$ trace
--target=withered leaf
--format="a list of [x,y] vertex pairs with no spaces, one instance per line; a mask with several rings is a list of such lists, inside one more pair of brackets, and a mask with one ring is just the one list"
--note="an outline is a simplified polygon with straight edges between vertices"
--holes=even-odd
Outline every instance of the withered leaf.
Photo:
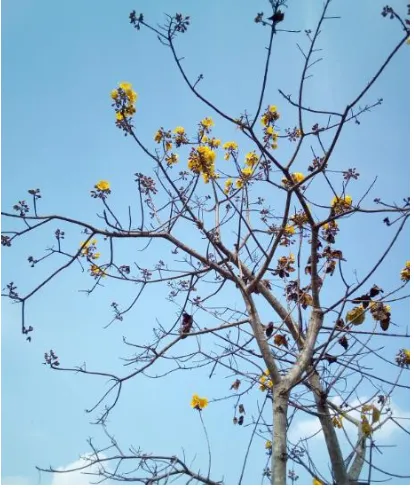
[[322,359],[326,359],[330,365],[331,364],[337,362],[337,357],[329,354],[327,352]]
[[339,343],[346,351],[348,348],[348,341],[346,336],[345,335],[341,337],[338,342],[339,342]]
[[287,340],[285,335],[278,334],[274,337],[274,341],[275,345],[280,346],[284,345],[282,346],[288,347],[288,345]]
[[272,334],[274,329],[274,325],[273,322],[269,322],[268,326],[267,327],[265,332],[268,339]]
[[241,415],[238,420],[238,425],[243,425],[244,421],[244,417],[245,416]]
[[245,414],[245,412],[244,405],[242,404],[240,404],[238,408],[240,414]]
[[370,290],[369,294],[371,298],[376,296],[380,293],[383,293],[383,290],[381,288],[374,284],[372,288]]
[[390,317],[388,317],[380,321],[380,325],[382,330],[385,331],[387,331],[389,327],[390,323]]

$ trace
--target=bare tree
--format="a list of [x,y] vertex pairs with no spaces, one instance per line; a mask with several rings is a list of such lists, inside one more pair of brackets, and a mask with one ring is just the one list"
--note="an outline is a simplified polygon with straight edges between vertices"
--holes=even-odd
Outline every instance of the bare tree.
[[[126,223],[111,207],[111,183],[101,179],[90,194],[102,203],[101,226],[62,215],[38,213],[40,189],[28,190],[33,202],[19,201],[11,212],[1,212],[9,225],[21,226],[2,232],[2,246],[10,247],[17,239],[28,239],[41,227],[52,228],[56,241],[42,257],[28,257],[32,267],[47,259],[63,258],[65,262],[28,293],[21,293],[14,282],[7,284],[2,295],[22,305],[22,332],[30,342],[34,329],[26,325],[25,304],[71,265],[87,269],[94,281],[88,294],[116,279],[136,285],[138,291],[133,301],[123,307],[113,301],[113,322],[120,321],[138,304],[145,288],[169,285],[168,299],[177,306],[177,316],[168,323],[158,323],[151,342],[143,345],[139,336],[123,342],[133,351],[125,363],[132,369],[124,375],[62,365],[54,349],[45,353],[44,362],[54,370],[107,378],[110,385],[89,413],[101,408],[98,420],[108,439],[108,446],[98,447],[90,440],[91,455],[86,458],[83,470],[98,466],[99,479],[148,484],[177,482],[223,483],[211,476],[211,455],[203,473],[192,469],[185,456],[150,455],[137,448],[122,449],[105,424],[121,395],[123,385],[141,375],[148,375],[155,364],[164,363],[169,374],[189,368],[233,376],[227,401],[235,402],[233,423],[246,426],[245,396],[254,391],[262,397],[249,424],[251,438],[262,437],[270,458],[261,478],[282,485],[297,479],[295,472],[286,468],[289,458],[308,472],[316,484],[372,484],[375,472],[399,477],[399,473],[387,473],[375,462],[375,433],[390,421],[405,429],[389,407],[394,389],[409,390],[401,376],[410,363],[410,351],[397,345],[409,337],[408,333],[394,333],[391,307],[408,298],[409,262],[402,261],[400,270],[401,284],[390,289],[386,283],[374,284],[373,277],[404,232],[409,216],[409,199],[401,195],[399,204],[371,198],[375,179],[357,202],[350,196],[364,167],[342,169],[334,158],[335,150],[349,123],[357,124],[383,101],[366,101],[374,84],[409,40],[409,20],[388,6],[378,13],[394,22],[383,28],[401,29],[401,38],[366,82],[362,76],[360,92],[343,107],[334,110],[310,107],[303,90],[315,64],[322,60],[318,43],[323,25],[340,17],[330,14],[332,0],[325,1],[315,30],[284,29],[288,0],[269,0],[271,11],[257,14],[255,22],[270,32],[257,105],[253,113],[229,114],[202,94],[203,73],[191,80],[176,46],[176,39],[190,28],[190,17],[181,14],[167,15],[164,25],[147,23],[143,14],[130,13],[130,24],[139,31],[146,29],[169,50],[188,90],[220,118],[230,123],[253,149],[242,155],[236,140],[223,143],[213,135],[213,117],[202,118],[196,130],[158,128],[153,141],[144,141],[133,125],[137,96],[131,84],[125,81],[111,92],[117,127],[136,142],[138,149],[154,164],[151,174],[135,173],[139,203],[138,215],[129,207]],[[296,114],[297,124],[281,131],[281,112],[275,105],[266,104],[269,73],[274,46],[280,39],[299,39],[298,48],[304,57],[297,96],[278,91],[282,105]],[[365,219],[370,219],[381,213],[384,227],[388,231],[375,254],[361,248],[361,259],[370,264],[363,276],[355,276],[347,264],[347,242],[341,238],[361,228]],[[298,414],[318,418],[329,458],[331,477],[327,478],[313,460],[306,441],[290,442],[289,428]],[[161,245],[172,258],[149,264],[145,255],[122,257],[115,251],[118,241],[139,239],[145,249]],[[84,241],[75,251],[64,245],[66,233],[84,233]],[[380,353],[383,342],[395,340],[395,361],[389,362]],[[202,414],[209,400],[194,394],[191,406]],[[371,368],[372,360],[387,362],[388,375],[379,375]],[[107,245],[110,259],[102,264],[99,254]],[[294,169],[305,160],[309,166],[306,175]],[[271,310],[275,320],[263,321],[263,311]],[[279,146],[285,146],[290,157],[279,157]],[[267,204],[262,196],[266,190],[275,198]],[[238,482],[242,483],[251,441]],[[341,443],[337,433],[344,432],[349,442]],[[216,160],[220,150],[224,154],[225,166]],[[236,307],[228,306],[227,296],[235,297]],[[326,190],[312,191],[319,180]],[[179,154],[188,161],[186,166],[179,162]],[[368,400],[358,401],[363,391]],[[370,326],[363,330],[359,327],[364,322]]]

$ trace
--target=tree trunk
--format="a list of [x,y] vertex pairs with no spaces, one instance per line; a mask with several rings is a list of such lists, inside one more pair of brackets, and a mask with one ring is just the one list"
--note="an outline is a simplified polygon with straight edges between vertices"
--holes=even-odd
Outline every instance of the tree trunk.
[[323,388],[316,373],[312,373],[308,380],[312,388],[318,413],[330,459],[335,483],[343,485],[349,484],[347,473],[341,450],[334,426],[333,426],[329,409],[325,400],[323,397]]
[[289,392],[279,386],[278,386],[273,389],[273,438],[271,464],[271,481],[272,485],[286,485],[286,475],[288,455],[287,454],[287,415]]

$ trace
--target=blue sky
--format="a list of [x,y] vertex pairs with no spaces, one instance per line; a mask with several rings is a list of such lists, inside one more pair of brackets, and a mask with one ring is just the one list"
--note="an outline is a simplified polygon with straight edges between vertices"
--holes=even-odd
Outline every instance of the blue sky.
[[[91,199],[88,193],[100,178],[111,181],[111,203],[125,221],[129,203],[136,201],[134,172],[150,172],[152,165],[130,138],[124,138],[114,124],[109,92],[123,79],[132,82],[139,95],[135,122],[137,133],[148,146],[153,147],[153,135],[160,126],[171,128],[180,125],[193,128],[205,116],[215,117],[215,135],[223,140],[237,140],[243,152],[251,149],[232,126],[217,117],[187,90],[167,49],[145,30],[138,32],[128,24],[130,10],[142,11],[150,24],[162,22],[164,12],[190,14],[192,21],[188,32],[176,42],[191,80],[203,72],[202,93],[235,117],[245,110],[252,112],[257,103],[269,31],[252,21],[258,11],[269,11],[268,2],[198,2],[161,0],[157,2],[131,1],[72,2],[5,0],[2,4],[2,210],[7,211],[32,188],[41,188],[40,213],[57,213],[98,223],[99,202]],[[35,465],[68,466],[87,450],[86,437],[101,439],[100,429],[89,424],[95,418],[84,414],[106,387],[100,380],[51,371],[42,365],[44,351],[53,348],[68,368],[86,362],[92,369],[119,372],[125,369],[119,359],[131,353],[122,343],[122,336],[143,341],[149,338],[156,321],[175,314],[176,308],[165,300],[166,288],[160,293],[146,293],[144,302],[121,322],[103,330],[111,318],[110,302],[115,300],[125,305],[135,296],[135,287],[109,283],[90,296],[77,292],[90,286],[91,278],[74,266],[28,303],[28,324],[36,327],[31,345],[21,336],[19,308],[2,299],[2,482],[38,483]],[[409,47],[398,54],[361,104],[370,104],[383,96],[384,104],[361,116],[361,125],[348,124],[330,164],[339,168],[357,167],[362,175],[353,189],[354,200],[359,198],[378,175],[373,197],[380,196],[386,201],[399,201],[409,194]],[[184,447],[190,458],[197,453],[195,465],[203,466],[206,456],[203,434],[198,417],[187,405],[194,391],[213,399],[225,395],[233,378],[214,377],[209,381],[205,372],[192,371],[157,380],[138,378],[128,384],[107,428],[125,445],[140,445],[145,451],[177,453]],[[330,13],[342,17],[326,23],[321,36],[323,62],[316,64],[305,90],[305,105],[340,111],[361,89],[402,36],[397,24],[380,16],[381,3],[333,1]],[[227,483],[236,482],[250,430],[232,426],[232,402],[217,402],[203,413],[214,450],[213,475],[219,478],[225,473]],[[278,89],[296,96],[302,60],[295,43],[307,46],[304,34],[278,33],[264,104],[276,103],[283,116],[283,128],[297,124],[296,113],[281,99]],[[39,256],[53,241],[54,226],[29,240],[23,239],[2,253],[2,285],[14,280],[23,292],[31,289],[57,265],[50,261],[32,269],[27,262],[28,255]],[[363,275],[382,248],[377,244],[391,240],[391,231],[381,225],[379,218],[344,224],[345,246],[349,268]],[[315,29],[322,2],[290,2],[284,25],[285,29]],[[398,285],[399,271],[409,255],[407,229],[375,279],[391,288]],[[399,445],[396,457],[381,459],[382,465],[406,474],[409,469],[408,441],[400,432],[389,432],[391,442]],[[256,483],[266,460],[261,440],[256,440],[244,482]],[[163,256],[160,246],[140,255],[141,243],[121,244],[118,252],[152,264]],[[408,303],[396,304],[393,319],[399,326],[398,333],[405,333],[408,322]],[[61,225],[67,234],[65,245],[77,246],[83,236]],[[395,394],[399,412],[407,412],[410,406],[405,392]],[[295,163],[294,170],[306,172],[311,150]],[[405,17],[406,1],[389,2]],[[293,147],[281,144],[279,156],[287,159]],[[250,395],[251,414],[261,396]],[[408,344],[396,341],[386,355]],[[234,293],[221,297],[224,302],[235,301]],[[360,255],[369,249],[375,253],[369,260]],[[189,240],[197,244],[198,236],[190,235]],[[49,483],[51,478],[43,475],[41,482]],[[363,243],[354,236],[363,233]],[[102,246],[103,259],[109,251]],[[322,189],[316,186],[315,198]],[[299,481],[309,483],[305,475]]]

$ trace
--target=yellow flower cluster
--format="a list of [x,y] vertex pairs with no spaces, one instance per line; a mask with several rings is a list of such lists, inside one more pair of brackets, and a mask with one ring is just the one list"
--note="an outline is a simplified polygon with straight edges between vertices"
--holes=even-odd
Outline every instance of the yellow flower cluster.
[[201,140],[201,142],[207,145],[213,149],[213,148],[216,149],[221,146],[221,140],[213,137],[211,138],[209,138],[205,135],[204,135]]
[[[299,172],[296,172],[291,174],[291,178],[292,178],[294,184],[297,184],[303,181],[304,180],[304,176],[303,174]],[[282,183],[285,187],[289,187],[290,185],[290,183],[288,179],[287,178],[283,178],[281,181]]]
[[228,178],[225,182],[223,192],[227,195],[228,195],[232,187],[232,185],[233,183],[231,178]]
[[395,358],[397,365],[401,367],[407,367],[407,369],[410,365],[410,350],[406,349],[400,349]]
[[133,89],[131,83],[125,82],[120,82],[118,89],[111,90],[111,97],[114,101],[116,119],[118,122],[122,121],[126,118],[131,117],[135,114],[136,110],[135,105],[138,98],[137,93]]
[[200,410],[204,409],[208,404],[208,399],[199,397],[196,393],[192,396],[191,403],[191,407],[195,409]]
[[280,114],[278,113],[277,108],[275,105],[270,105],[266,110],[262,116],[261,118],[261,122],[263,126],[267,126],[272,125],[280,118]]
[[352,203],[352,198],[348,195],[347,194],[344,198],[340,197],[336,197],[336,196],[332,199],[331,204],[332,209],[335,214],[339,214],[351,209]]
[[214,126],[214,123],[212,118],[210,117],[205,117],[200,123],[201,126],[208,131],[209,130]]
[[271,390],[273,386],[273,382],[270,378],[270,374],[269,370],[266,370],[259,378],[259,389],[262,391]]
[[233,141],[229,141],[229,142],[224,143],[222,147],[226,152],[224,156],[225,161],[226,160],[229,160],[231,155],[235,158],[237,157],[238,145],[237,143]]
[[365,310],[363,306],[364,305],[360,305],[356,307],[346,313],[346,321],[354,325],[360,325],[364,322],[365,318]]
[[105,277],[106,274],[104,270],[99,267],[99,266],[95,264],[91,264],[90,268],[89,272],[90,271],[91,276],[96,277],[94,278],[101,277]]
[[251,152],[247,153],[245,157],[245,163],[248,167],[252,168],[257,164],[259,160],[259,157],[254,150]]
[[198,134],[200,139],[198,140],[201,140],[205,134],[210,134],[211,130],[214,125],[213,119],[210,117],[206,117],[200,121],[199,125]]
[[[155,133],[154,137],[154,141],[159,144],[163,141],[163,147],[165,152],[167,152],[171,150],[173,146],[171,140],[171,131],[165,131],[162,127]],[[181,144],[177,144],[178,147]]]
[[173,153],[170,154],[170,155],[166,157],[166,161],[168,166],[172,166],[173,164],[177,163],[179,158],[177,154]]
[[101,256],[99,252],[95,252],[96,250],[97,241],[96,239],[92,239],[92,240],[88,242],[84,241],[80,243],[81,251],[81,256],[87,257],[91,259],[97,259]]
[[99,191],[104,192],[108,192],[110,189],[110,185],[108,181],[104,180],[100,180],[95,186],[95,188]]
[[196,148],[192,148],[188,162],[188,168],[192,171],[197,174],[202,174],[205,183],[209,183],[210,179],[215,178],[218,176],[215,170],[215,162],[216,154],[210,147],[206,146],[200,146]]
[[407,261],[404,268],[403,269],[400,274],[401,278],[402,281],[406,282],[410,281],[410,261]]
[[284,234],[287,236],[291,236],[295,233],[295,229],[293,225],[286,225],[284,229]]
[[269,125],[264,128],[264,147],[269,147],[269,146],[274,150],[278,148],[278,143],[277,145],[278,137],[278,132],[275,131],[274,127]]
[[269,440],[268,439],[265,443],[265,449],[272,449],[272,442]]

